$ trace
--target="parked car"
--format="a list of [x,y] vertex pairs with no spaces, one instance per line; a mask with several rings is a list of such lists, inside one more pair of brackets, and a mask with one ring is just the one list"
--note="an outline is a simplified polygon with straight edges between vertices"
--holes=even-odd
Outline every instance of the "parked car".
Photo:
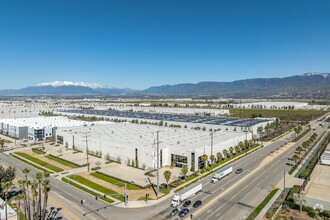
[[191,201],[190,200],[186,200],[183,205],[183,207],[186,207],[190,205],[191,203]]
[[243,170],[242,168],[238,168],[235,172],[236,174],[240,174]]
[[177,213],[181,211],[180,208],[176,208],[172,210],[170,214],[172,216],[176,215]]
[[163,183],[159,185],[161,186],[159,187],[167,188],[167,184]]
[[202,206],[202,201],[201,200],[197,200],[193,205],[194,208],[196,208],[200,206],[201,204]]
[[189,209],[186,208],[182,209],[182,210],[179,214],[179,215],[181,218],[188,214],[189,213]]

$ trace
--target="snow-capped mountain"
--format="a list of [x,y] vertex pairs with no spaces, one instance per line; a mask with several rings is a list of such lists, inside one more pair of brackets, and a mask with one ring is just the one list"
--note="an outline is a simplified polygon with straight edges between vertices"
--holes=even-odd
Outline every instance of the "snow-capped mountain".
[[100,85],[95,83],[76,82],[64,81],[56,81],[54,82],[42,83],[35,85],[37,86],[32,86],[20,89],[15,90],[17,89],[0,90],[0,95],[6,95],[10,96],[13,95],[18,96],[16,95],[23,96],[38,96],[42,95],[59,96],[73,96],[96,95],[121,95],[131,93],[138,90],[127,89],[123,89]]
[[113,88],[109,86],[105,86],[94,83],[77,82],[63,81],[53,81],[55,82],[43,83],[38,84],[36,85],[41,87],[46,86],[51,86],[55,87],[66,86],[77,86],[88,87],[93,89],[104,88]]

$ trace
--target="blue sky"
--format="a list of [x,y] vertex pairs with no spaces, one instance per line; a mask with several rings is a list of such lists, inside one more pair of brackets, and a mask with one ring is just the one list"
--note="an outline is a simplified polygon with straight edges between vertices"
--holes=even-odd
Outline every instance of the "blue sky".
[[206,81],[232,81],[241,79],[263,77],[282,77],[310,72],[330,72],[330,1],[326,0],[272,0],[216,0],[212,1],[178,0],[122,0],[118,1],[102,0],[28,0],[1,0],[0,5],[0,78],[0,89],[19,88],[44,82],[63,81],[98,83],[104,85],[142,89],[155,85],[171,84]]

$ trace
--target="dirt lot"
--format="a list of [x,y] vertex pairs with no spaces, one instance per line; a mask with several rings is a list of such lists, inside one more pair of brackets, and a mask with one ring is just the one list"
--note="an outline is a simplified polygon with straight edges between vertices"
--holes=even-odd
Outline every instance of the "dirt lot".
[[300,212],[297,210],[292,210],[286,211],[282,209],[274,219],[277,220],[283,220],[281,219],[290,220],[301,220],[318,219],[323,219],[319,217],[313,218],[310,217],[307,212]]
[[[143,186],[149,185],[149,183],[147,179],[149,177],[152,182],[156,184],[157,180],[156,171],[151,173],[151,175],[149,176],[144,175],[146,171],[138,169],[115,163],[112,163],[108,165],[110,166],[103,167],[100,171],[107,174],[111,176],[114,176],[127,181],[133,181],[137,184]],[[166,170],[170,170],[172,174],[169,182],[171,182],[175,180],[179,177],[181,173],[181,169],[179,168],[170,168],[164,167],[160,169],[160,183],[167,183],[163,174]],[[188,172],[188,174],[186,175],[188,175],[192,172]]]

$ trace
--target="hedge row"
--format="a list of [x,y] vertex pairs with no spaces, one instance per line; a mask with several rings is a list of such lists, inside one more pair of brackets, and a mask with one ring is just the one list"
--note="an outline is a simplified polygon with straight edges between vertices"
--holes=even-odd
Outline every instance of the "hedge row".
[[310,173],[317,162],[318,156],[323,152],[330,140],[330,133],[328,133],[326,137],[317,151],[314,155],[310,162],[309,163],[306,168],[299,176],[301,178],[306,178]]

